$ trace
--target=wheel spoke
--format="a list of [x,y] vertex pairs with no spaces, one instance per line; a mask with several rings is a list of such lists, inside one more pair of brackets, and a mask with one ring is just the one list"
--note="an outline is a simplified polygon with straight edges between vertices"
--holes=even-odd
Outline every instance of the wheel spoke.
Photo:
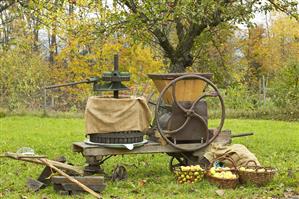
[[219,96],[219,93],[215,91],[213,92],[214,91],[210,92],[199,97],[194,101],[190,109],[193,109],[198,102],[207,97],[215,97]]
[[167,130],[162,130],[166,133],[164,134],[171,134],[176,133],[184,128],[190,120],[190,117],[187,117],[187,118],[183,124],[182,126],[181,126],[177,129],[169,131]]

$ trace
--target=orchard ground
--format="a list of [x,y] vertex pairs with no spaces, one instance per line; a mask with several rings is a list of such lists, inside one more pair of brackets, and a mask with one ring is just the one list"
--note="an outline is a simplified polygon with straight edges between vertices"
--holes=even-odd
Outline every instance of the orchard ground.
[[[278,168],[278,174],[271,183],[264,187],[260,188],[252,186],[242,186],[234,190],[226,190],[222,198],[265,198],[269,197],[282,198],[287,194],[291,192],[299,192],[298,188],[299,184],[299,174],[295,172],[299,167],[299,122],[289,122],[265,120],[251,120],[229,119],[225,122],[225,129],[230,129],[234,132],[255,132],[254,136],[233,139],[233,143],[240,143],[246,145],[258,158],[263,165],[272,166]],[[106,172],[111,173],[112,169],[118,164],[124,164],[128,171],[128,179],[124,181],[114,182],[107,182],[107,187],[103,193],[103,198],[215,198],[219,197],[215,192],[218,188],[211,185],[206,181],[194,184],[177,184],[174,176],[168,169],[169,156],[165,154],[150,154],[146,155],[130,155],[114,157],[110,159],[103,165]],[[28,116],[11,116],[0,118],[0,154],[9,151],[15,152],[21,147],[31,147],[39,154],[45,154],[50,158],[54,158],[60,155],[66,156],[69,161],[77,165],[84,165],[84,158],[79,154],[73,153],[71,148],[72,142],[84,140],[84,120],[80,118],[47,118]],[[0,158],[0,198],[18,198],[22,197],[33,198],[67,198],[69,197],[57,195],[51,186],[36,193],[30,192],[25,185],[28,177],[36,178],[43,168],[42,166],[8,159]],[[78,198],[93,198],[87,194],[78,196]],[[287,171],[295,171],[294,176],[292,175]],[[215,119],[212,122],[216,123]]]

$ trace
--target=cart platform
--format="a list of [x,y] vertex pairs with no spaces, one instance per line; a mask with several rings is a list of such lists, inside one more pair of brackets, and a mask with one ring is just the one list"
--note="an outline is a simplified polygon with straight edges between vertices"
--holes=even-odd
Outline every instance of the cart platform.
[[[130,150],[123,148],[111,148],[93,145],[87,144],[84,142],[77,142],[73,143],[73,152],[83,153],[81,154],[84,156],[101,156],[114,155],[135,154],[157,153],[174,153],[183,152],[179,149],[175,148],[170,145],[161,145],[160,143],[149,141],[149,142],[140,147],[136,147],[132,150]],[[193,148],[200,145],[202,145],[198,143],[193,143],[195,144],[178,144],[185,148]]]

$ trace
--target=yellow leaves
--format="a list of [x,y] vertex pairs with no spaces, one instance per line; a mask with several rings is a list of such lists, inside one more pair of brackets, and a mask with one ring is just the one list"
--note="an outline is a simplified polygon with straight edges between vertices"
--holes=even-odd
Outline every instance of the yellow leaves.
[[273,22],[269,31],[269,36],[262,39],[262,47],[259,52],[263,58],[263,68],[267,71],[274,71],[284,66],[287,60],[292,59],[299,59],[299,44],[297,41],[299,37],[299,22],[294,19],[287,17],[278,17]]
[[[273,20],[268,29],[264,28],[266,27],[259,26],[249,29],[249,38],[245,40],[241,44],[243,51],[246,55],[246,57],[248,64],[252,64],[252,66],[258,66],[259,70],[258,72],[265,73],[273,73],[287,64],[288,60],[299,59],[299,44],[298,40],[299,36],[299,22],[294,19],[287,17],[276,16],[272,18]],[[256,67],[252,67],[253,69]]]
[[[145,84],[147,84],[148,79],[146,75],[147,73],[160,72],[163,64],[158,58],[154,59],[154,54],[149,47],[145,47],[139,44],[132,44],[130,38],[120,37],[117,39],[113,38],[109,38],[105,41],[96,40],[90,41],[80,37],[71,37],[68,44],[59,54],[56,58],[57,64],[53,78],[57,80],[57,81],[62,80],[67,82],[79,80],[94,76],[100,76],[104,71],[113,71],[113,55],[117,53],[119,54],[119,66],[121,71],[127,71],[131,73],[131,81],[125,83],[134,90],[133,93],[139,92],[144,89]],[[80,90],[84,90],[85,95],[90,90],[90,87],[80,87]],[[78,94],[78,89],[68,89],[67,91],[74,94]]]
[[286,17],[278,17],[273,23],[271,29],[271,33],[272,33],[274,37],[278,37],[283,38],[287,37],[294,38],[299,36],[299,22],[292,18]]

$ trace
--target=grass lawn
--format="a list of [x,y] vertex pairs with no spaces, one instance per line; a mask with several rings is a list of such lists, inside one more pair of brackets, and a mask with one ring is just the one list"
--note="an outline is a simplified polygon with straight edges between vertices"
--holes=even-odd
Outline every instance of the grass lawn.
[[[230,129],[234,132],[257,132],[254,136],[234,139],[233,143],[238,143],[245,144],[258,158],[263,165],[270,165],[279,169],[279,173],[271,183],[265,187],[257,188],[252,186],[248,187],[240,187],[235,190],[225,190],[224,198],[242,198],[283,197],[283,192],[287,189],[297,189],[299,181],[298,178],[289,178],[287,175],[287,169],[299,169],[299,122],[290,122],[259,120],[237,120],[226,120],[225,125],[225,129]],[[116,182],[108,182],[108,186],[103,193],[103,198],[214,198],[218,197],[215,192],[218,188],[205,181],[195,184],[180,185],[176,183],[173,175],[169,172],[168,167],[169,156],[162,154],[148,155],[133,155],[114,157],[107,161],[104,166],[105,171],[110,172],[116,164],[121,163],[126,165],[128,171],[129,177],[126,181]],[[25,116],[23,117],[12,117],[0,118],[0,153],[8,151],[14,152],[21,147],[27,146],[35,149],[36,153],[41,154],[46,154],[50,158],[54,158],[60,155],[64,155],[73,163],[80,165],[84,165],[84,158],[79,154],[73,153],[71,149],[72,142],[76,141],[80,141],[84,139],[84,123],[83,119],[44,118],[37,117]],[[29,198],[68,198],[55,193],[51,186],[37,193],[31,193],[26,187],[26,181],[28,177],[36,178],[44,167],[33,164],[24,162],[1,158],[0,161],[0,198],[20,198],[20,196],[26,196]],[[87,194],[77,197],[80,198],[93,198]],[[140,182],[146,180],[145,184]]]

